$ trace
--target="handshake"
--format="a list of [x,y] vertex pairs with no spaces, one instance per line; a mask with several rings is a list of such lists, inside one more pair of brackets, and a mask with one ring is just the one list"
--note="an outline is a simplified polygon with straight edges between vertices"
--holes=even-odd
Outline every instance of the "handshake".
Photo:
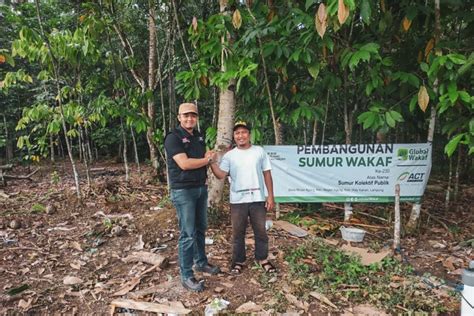
[[218,163],[222,155],[219,153],[213,150],[210,150],[205,153],[205,158],[207,159],[209,167],[212,164]]

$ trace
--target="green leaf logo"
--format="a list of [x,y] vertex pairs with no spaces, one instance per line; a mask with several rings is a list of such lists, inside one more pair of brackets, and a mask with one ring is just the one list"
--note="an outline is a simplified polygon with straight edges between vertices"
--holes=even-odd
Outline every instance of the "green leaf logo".
[[404,148],[399,148],[397,152],[398,161],[399,160],[408,160],[408,149]]
[[406,179],[409,175],[411,173],[407,172],[404,172],[398,176],[397,181],[402,181]]

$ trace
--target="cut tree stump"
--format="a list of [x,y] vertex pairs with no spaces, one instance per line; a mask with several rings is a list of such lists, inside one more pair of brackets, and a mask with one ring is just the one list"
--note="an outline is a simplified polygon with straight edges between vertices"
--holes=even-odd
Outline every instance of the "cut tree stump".
[[138,252],[134,252],[127,257],[122,260],[128,263],[131,262],[142,262],[157,266],[161,269],[163,269],[167,267],[169,262],[169,259],[158,254],[148,252],[144,251],[140,251]]
[[5,186],[6,186],[6,182],[5,175],[6,171],[11,170],[13,166],[14,165],[9,164],[7,165],[0,165],[0,185]]

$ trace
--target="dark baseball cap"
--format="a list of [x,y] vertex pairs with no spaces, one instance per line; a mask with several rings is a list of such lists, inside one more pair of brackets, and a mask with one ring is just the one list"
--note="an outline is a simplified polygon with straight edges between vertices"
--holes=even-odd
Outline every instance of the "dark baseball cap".
[[243,121],[237,121],[234,125],[233,130],[234,132],[237,128],[242,127],[246,129],[250,132],[251,131],[251,127],[247,122]]

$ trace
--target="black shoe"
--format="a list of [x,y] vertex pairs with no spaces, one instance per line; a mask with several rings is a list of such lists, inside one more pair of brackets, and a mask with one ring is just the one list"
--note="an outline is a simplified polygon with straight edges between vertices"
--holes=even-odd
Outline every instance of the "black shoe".
[[216,266],[212,265],[208,263],[208,264],[205,265],[201,267],[197,266],[195,267],[195,271],[199,272],[203,272],[208,273],[212,275],[215,275],[221,272],[220,268]]
[[195,279],[195,277],[192,277],[182,281],[182,285],[187,289],[191,291],[200,292],[204,290],[204,287],[203,282],[200,282]]

